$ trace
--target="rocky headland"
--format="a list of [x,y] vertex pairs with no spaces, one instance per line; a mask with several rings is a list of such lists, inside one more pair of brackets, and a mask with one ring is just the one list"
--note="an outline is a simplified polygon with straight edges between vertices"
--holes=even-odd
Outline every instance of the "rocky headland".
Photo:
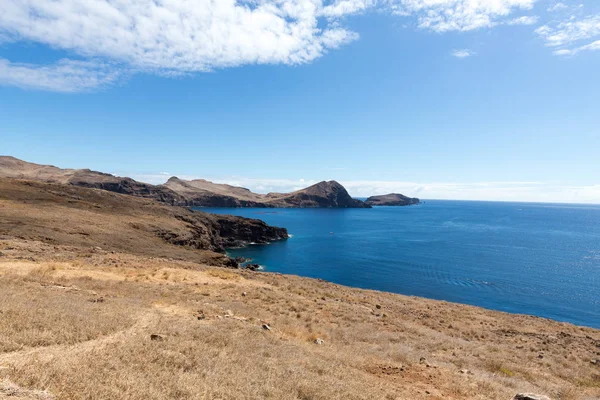
[[417,198],[412,198],[399,194],[395,193],[391,193],[391,194],[372,196],[367,199],[365,203],[371,206],[406,206],[419,204],[420,200]]
[[254,193],[247,189],[224,184],[218,184],[201,179],[187,180],[172,177],[163,185],[154,185],[136,181],[127,177],[120,177],[87,169],[62,169],[54,166],[34,164],[8,156],[0,156],[0,177],[15,178],[65,184],[83,187],[100,189],[133,196],[147,198],[171,205],[182,206],[213,207],[249,207],[312,208],[316,207],[331,208],[369,208],[370,206],[359,200],[353,199],[342,185],[335,181],[321,182],[301,190],[289,193],[270,193],[265,195]]

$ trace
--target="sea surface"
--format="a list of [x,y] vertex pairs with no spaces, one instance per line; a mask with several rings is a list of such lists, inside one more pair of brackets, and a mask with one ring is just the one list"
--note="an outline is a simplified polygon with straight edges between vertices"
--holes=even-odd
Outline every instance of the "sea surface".
[[269,271],[319,278],[345,285],[464,303],[507,312],[528,314],[600,328],[600,205],[581,205],[446,201],[430,201],[417,206],[403,207],[379,207],[371,209],[255,209],[201,208],[202,211],[261,219],[272,225],[286,227],[293,237],[286,241],[229,250],[230,255],[249,257]]

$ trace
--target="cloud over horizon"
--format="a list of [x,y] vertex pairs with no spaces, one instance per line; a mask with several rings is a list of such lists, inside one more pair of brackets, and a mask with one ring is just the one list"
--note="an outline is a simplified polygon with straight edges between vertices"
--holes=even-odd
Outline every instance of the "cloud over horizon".
[[0,83],[25,88],[70,92],[83,91],[113,84],[124,77],[140,72],[169,76],[203,72],[254,64],[276,64],[293,65],[309,63],[331,51],[358,39],[360,34],[344,27],[345,17],[373,10],[415,19],[418,29],[441,33],[453,31],[465,32],[502,25],[527,25],[536,23],[538,16],[518,14],[530,11],[539,0],[221,0],[155,0],[40,0],[33,2],[0,2],[0,39],[5,42],[35,42],[67,53],[70,57],[52,64],[20,63],[0,57]]

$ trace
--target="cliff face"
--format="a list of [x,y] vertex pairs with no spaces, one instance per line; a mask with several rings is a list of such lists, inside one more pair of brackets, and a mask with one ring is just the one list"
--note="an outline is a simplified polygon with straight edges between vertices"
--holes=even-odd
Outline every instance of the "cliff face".
[[105,190],[113,192],[151,199],[171,205],[209,207],[286,207],[367,208],[371,207],[361,201],[352,198],[342,185],[334,181],[320,183],[292,193],[272,193],[267,195],[257,194],[245,188],[213,183],[202,179],[187,181],[172,176],[164,185],[155,185],[139,182],[127,177],[120,177],[87,169],[63,169],[52,166],[29,163],[12,157],[0,157],[0,177],[4,177],[35,180]]
[[405,206],[419,204],[420,200],[417,198],[412,198],[399,194],[392,193],[392,194],[373,196],[369,197],[365,202],[367,204],[371,206]]

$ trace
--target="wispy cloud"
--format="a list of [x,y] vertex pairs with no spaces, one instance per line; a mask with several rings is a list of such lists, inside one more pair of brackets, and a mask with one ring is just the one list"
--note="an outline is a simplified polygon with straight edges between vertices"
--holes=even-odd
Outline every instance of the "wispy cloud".
[[104,63],[85,61],[76,61],[65,59],[49,65],[39,65],[24,63],[12,63],[5,59],[0,58],[0,84],[10,85],[28,89],[37,89],[61,92],[78,92],[98,88],[115,82],[123,72]]
[[567,9],[569,8],[567,5],[561,2],[558,2],[548,7],[547,11],[550,12],[555,12]]
[[545,41],[547,46],[560,48],[554,51],[554,55],[574,55],[582,51],[600,50],[600,15],[592,15],[579,19],[572,17],[565,21],[552,25],[543,25],[534,31]]
[[508,21],[507,24],[510,25],[533,25],[537,23],[540,17],[536,16],[523,16]]
[[459,31],[470,31],[483,28],[490,28],[503,22],[514,12],[520,10],[528,10],[532,8],[537,0],[409,0],[390,1],[392,10],[399,15],[416,15],[418,19],[418,24],[420,28],[438,32]]
[[451,53],[451,55],[457,58],[466,58],[475,55],[476,53],[468,49],[456,49],[458,50],[453,50]]
[[320,14],[327,17],[341,17],[347,15],[353,14],[364,11],[375,6],[377,2],[376,0],[336,0],[330,4],[323,7]]
[[22,64],[2,59],[3,74],[0,84],[67,92],[91,89],[115,82],[118,77],[141,71],[167,76],[195,73],[250,64],[300,64],[309,63],[330,51],[358,39],[358,34],[344,27],[344,16],[375,10],[416,19],[418,28],[437,32],[468,31],[491,27],[512,21],[530,22],[529,17],[514,18],[514,12],[532,9],[536,0],[237,0],[179,0],[159,1],[143,0],[121,1],[97,0],[40,0],[36,1],[0,1],[0,40],[9,42],[32,41],[72,54],[71,60],[64,60],[54,65]]
[[[373,195],[392,193],[400,193],[425,199],[483,200],[496,201],[517,201],[583,203],[600,204],[600,184],[576,185],[559,182],[514,181],[500,182],[471,182],[467,183],[453,182],[374,181],[370,180],[339,180],[354,197],[367,197]],[[216,183],[222,183],[244,187],[258,193],[281,192],[288,192],[304,188],[318,182],[314,179],[266,179],[242,177],[201,177]],[[132,174],[133,179],[156,184],[164,183],[169,177],[164,174]],[[202,178],[198,176],[180,175],[181,179],[196,179]],[[335,178],[330,177],[326,180]]]
[[597,41],[581,46],[571,49],[560,49],[553,52],[553,54],[561,56],[573,56],[581,52],[586,51],[596,51],[600,50],[600,40],[597,40]]

